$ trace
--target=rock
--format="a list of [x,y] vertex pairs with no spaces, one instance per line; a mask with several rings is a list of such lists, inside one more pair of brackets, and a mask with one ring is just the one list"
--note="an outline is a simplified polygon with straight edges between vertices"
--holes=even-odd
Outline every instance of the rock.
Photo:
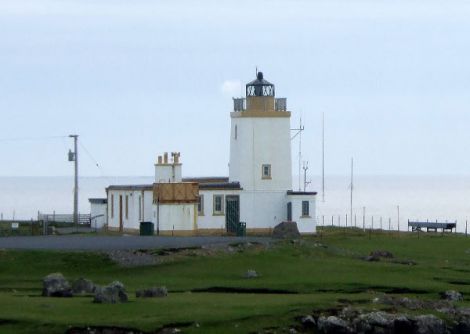
[[247,271],[244,276],[246,278],[255,278],[259,277],[258,273],[254,270],[251,270],[251,269]]
[[314,318],[310,315],[308,315],[301,318],[301,322],[303,326],[303,327],[308,328],[314,328],[316,326],[316,322]]
[[393,321],[393,325],[394,331],[395,333],[406,334],[412,334],[414,330],[413,324],[408,317],[401,315],[397,315]]
[[162,286],[164,287],[153,287],[149,289],[145,289],[136,291],[136,297],[139,298],[144,298],[161,297],[165,297],[168,295],[168,291],[166,287]]
[[447,290],[447,291],[440,293],[441,299],[442,299],[454,302],[455,301],[461,301],[463,300],[463,296],[460,292],[453,290]]
[[438,334],[447,333],[446,326],[443,320],[440,319],[433,315],[421,315],[414,318],[415,328],[415,334]]
[[300,235],[296,222],[281,222],[281,223],[275,226],[273,230],[273,236],[274,238],[285,239],[295,239],[300,237]]
[[388,251],[384,250],[377,250],[370,252],[370,254],[369,255],[374,257],[381,258],[392,258],[394,257],[392,253]]
[[366,261],[371,262],[375,262],[380,261],[380,258],[378,257],[369,255],[369,256],[364,257],[363,260]]
[[61,273],[52,273],[43,278],[43,286],[42,295],[49,297],[72,297],[72,291],[69,283],[64,277]]
[[91,294],[95,292],[95,287],[94,283],[90,280],[83,278],[79,278],[72,283],[72,292],[75,294]]
[[93,302],[96,303],[104,303],[111,304],[127,302],[128,298],[124,285],[120,281],[115,281],[107,286],[95,289],[95,294]]
[[335,316],[331,316],[327,317],[321,316],[318,320],[318,329],[320,333],[331,334],[345,334],[354,333],[354,331],[345,320],[342,319]]

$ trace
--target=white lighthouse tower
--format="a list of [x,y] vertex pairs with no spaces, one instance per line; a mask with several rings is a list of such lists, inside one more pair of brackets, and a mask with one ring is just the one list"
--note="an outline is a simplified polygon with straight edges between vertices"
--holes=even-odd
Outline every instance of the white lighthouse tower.
[[[263,78],[263,73],[258,71],[256,79],[246,85],[246,98],[234,98],[234,110],[231,114],[231,128],[230,151],[229,178],[231,182],[239,182],[242,189],[240,197],[240,220],[246,222],[247,230],[261,230],[270,229],[282,221],[293,220],[293,210],[296,206],[292,201],[292,197],[299,198],[300,203],[304,199],[312,202],[309,208],[314,209],[315,193],[292,192],[291,142],[290,137],[290,118],[291,114],[286,108],[286,98],[275,98],[275,86]],[[312,225],[309,231],[314,232],[314,222],[310,221]],[[312,218],[309,213],[303,218]]]

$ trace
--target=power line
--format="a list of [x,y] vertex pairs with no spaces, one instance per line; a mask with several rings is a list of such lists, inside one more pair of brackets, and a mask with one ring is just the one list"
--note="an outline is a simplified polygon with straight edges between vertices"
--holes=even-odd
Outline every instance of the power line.
[[62,136],[53,136],[33,137],[20,137],[4,138],[0,138],[0,142],[6,142],[25,141],[31,141],[46,140],[53,139],[66,138],[69,136],[64,136],[66,135]]

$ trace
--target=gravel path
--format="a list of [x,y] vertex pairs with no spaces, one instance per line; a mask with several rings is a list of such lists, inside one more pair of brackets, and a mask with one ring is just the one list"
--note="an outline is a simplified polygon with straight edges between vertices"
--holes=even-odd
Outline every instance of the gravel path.
[[270,242],[272,238],[264,237],[159,237],[147,236],[143,237],[139,236],[26,236],[24,237],[0,237],[0,249],[38,249],[61,250],[114,250],[137,249],[174,248],[198,247],[206,245],[227,244],[241,242],[257,242],[265,244]]

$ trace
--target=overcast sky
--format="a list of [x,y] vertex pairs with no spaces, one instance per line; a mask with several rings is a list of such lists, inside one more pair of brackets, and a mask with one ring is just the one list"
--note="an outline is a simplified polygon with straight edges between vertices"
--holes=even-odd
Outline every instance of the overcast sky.
[[[357,174],[469,174],[470,167],[470,1],[382,1],[378,0],[350,1],[222,1],[86,0],[0,0],[0,176],[71,175],[73,170],[65,155],[73,142],[66,135],[77,132],[81,140],[81,175],[152,175],[156,156],[164,151],[181,151],[184,174],[189,176],[228,175],[230,113],[233,96],[239,96],[245,83],[254,79],[256,66],[275,85],[277,97],[287,97],[288,108],[292,111],[292,127],[297,126],[300,115],[305,125],[303,140],[303,160],[309,160],[312,174],[321,174],[321,119],[324,112],[326,123],[326,174],[348,174],[350,157],[354,156]],[[293,140],[293,163],[295,167],[298,142]],[[94,165],[94,159],[100,164],[101,170]]]

